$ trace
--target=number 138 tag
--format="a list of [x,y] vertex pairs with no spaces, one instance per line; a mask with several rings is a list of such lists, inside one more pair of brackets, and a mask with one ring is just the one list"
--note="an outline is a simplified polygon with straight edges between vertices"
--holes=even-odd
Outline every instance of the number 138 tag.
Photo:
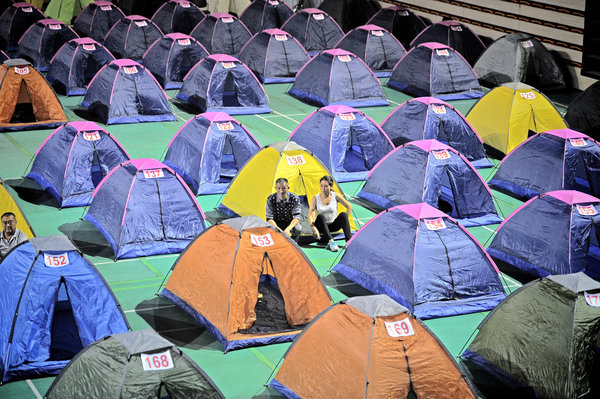
[[166,352],[151,354],[140,354],[144,371],[164,370],[173,368],[174,366],[170,352],[171,351],[164,351]]
[[391,322],[384,322],[388,333],[391,337],[396,337],[409,336],[414,335],[414,330],[409,318],[404,319],[399,321]]

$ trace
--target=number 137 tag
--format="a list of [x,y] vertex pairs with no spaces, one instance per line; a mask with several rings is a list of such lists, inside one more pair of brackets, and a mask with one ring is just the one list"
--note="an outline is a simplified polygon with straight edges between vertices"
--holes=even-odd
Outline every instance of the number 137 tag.
[[166,351],[161,353],[149,354],[140,354],[144,371],[164,370],[173,368],[174,366],[170,352],[171,351]]

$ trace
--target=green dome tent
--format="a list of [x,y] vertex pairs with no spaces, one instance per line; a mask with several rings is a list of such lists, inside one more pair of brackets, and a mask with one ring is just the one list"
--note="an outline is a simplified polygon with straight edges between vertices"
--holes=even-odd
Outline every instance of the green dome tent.
[[178,348],[151,329],[116,334],[92,343],[78,354],[55,380],[44,397],[48,399],[91,398],[127,398],[148,399],[169,397],[170,399],[213,398],[223,398],[224,396],[203,370]]
[[[600,327],[600,283],[581,272],[575,274],[555,275],[533,281],[512,293],[486,317],[478,327],[479,333],[461,356],[469,368],[477,373],[483,371],[514,391],[509,397],[528,391],[546,399],[562,399],[579,398],[589,394],[594,360],[594,352]],[[500,388],[487,386],[497,395]],[[585,397],[599,397],[592,394]]]
[[73,18],[77,16],[83,9],[93,2],[93,0],[51,0],[48,5],[45,11],[46,18],[51,18],[59,20],[67,24],[71,24]]

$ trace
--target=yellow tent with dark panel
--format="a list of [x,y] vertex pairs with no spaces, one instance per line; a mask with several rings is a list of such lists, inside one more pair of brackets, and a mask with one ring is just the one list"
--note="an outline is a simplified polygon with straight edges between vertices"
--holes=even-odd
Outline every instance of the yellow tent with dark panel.
[[19,207],[10,193],[5,186],[5,184],[0,177],[0,215],[6,212],[10,212],[14,213],[16,218],[17,224],[17,228],[22,231],[26,234],[28,238],[34,237],[34,234],[32,228]]
[[498,87],[492,90],[479,100],[470,110],[466,118],[487,146],[497,151],[499,155],[505,155],[533,134],[551,130],[568,128],[560,114],[551,102],[540,92],[536,89],[523,83],[511,82]]
[[288,398],[309,398],[313,399],[346,398],[404,398],[475,399],[473,389],[469,382],[461,373],[452,357],[427,327],[400,305],[385,295],[353,297],[331,307],[316,318],[294,342],[285,354],[281,367],[269,385]]
[[[275,183],[278,178],[283,177],[287,179],[289,183],[290,191],[299,196],[304,205],[303,214],[304,219],[308,208],[308,203],[312,197],[320,192],[320,179],[325,175],[331,175],[330,171],[308,150],[292,141],[286,142],[277,142],[267,146],[253,156],[240,170],[231,184],[218,208],[230,216],[245,216],[256,215],[262,219],[266,218],[266,200],[269,195],[276,192]],[[334,190],[337,195],[344,195],[339,185],[334,181]],[[356,225],[351,215],[349,215],[351,229],[356,231]],[[301,220],[303,227],[308,229],[308,223]],[[345,209],[338,204],[339,213]],[[310,235],[310,228],[304,232]]]
[[251,346],[291,341],[309,323],[321,312],[331,305],[331,299],[320,277],[307,257],[292,239],[273,226],[255,216],[228,219],[204,231],[187,247],[174,264],[168,281],[161,294],[186,311],[209,330],[223,345],[226,351]]

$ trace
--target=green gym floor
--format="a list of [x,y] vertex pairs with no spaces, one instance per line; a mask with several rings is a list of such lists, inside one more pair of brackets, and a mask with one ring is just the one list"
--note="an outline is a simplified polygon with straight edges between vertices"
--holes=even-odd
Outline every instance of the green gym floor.
[[[227,398],[279,397],[277,392],[266,386],[290,343],[278,344],[233,351],[224,355],[222,347],[210,333],[197,326],[193,319],[166,300],[156,294],[178,255],[164,255],[114,261],[112,251],[99,243],[104,239],[89,223],[81,220],[85,208],[58,209],[56,201],[33,183],[24,178],[39,146],[52,130],[32,130],[0,134],[0,174],[38,236],[65,234],[72,238],[107,281],[120,303],[133,330],[152,328],[181,348],[206,371]],[[263,145],[285,140],[299,123],[316,108],[305,104],[286,94],[291,84],[265,85],[272,110],[270,114],[236,116]],[[178,121],[104,126],[125,148],[133,158],[154,158],[162,160],[167,144],[178,129],[193,116],[171,104]],[[486,312],[429,320],[424,322],[437,336],[453,356],[458,356],[469,341],[479,323],[485,316]],[[341,257],[313,244],[302,247],[323,278],[334,300],[339,301],[349,296],[369,294],[366,290],[329,271]],[[41,378],[9,383],[0,387],[0,398],[43,398],[54,378]],[[391,105],[384,107],[360,108],[378,123],[399,105],[411,97],[387,88],[382,87]],[[69,121],[80,120],[87,114],[79,105],[83,97],[60,97]],[[493,190],[496,205],[502,217],[507,217],[521,202]],[[498,225],[468,228],[483,246],[487,246]],[[210,220],[222,196],[218,195],[197,196],[198,201]],[[361,226],[376,214],[355,203],[354,215]],[[361,182],[340,184],[346,195],[351,197],[359,191]],[[449,102],[465,115],[475,100]],[[509,293],[521,284],[507,276],[502,279]],[[479,169],[484,179],[488,180],[494,169]],[[167,91],[171,102],[177,91]]]

